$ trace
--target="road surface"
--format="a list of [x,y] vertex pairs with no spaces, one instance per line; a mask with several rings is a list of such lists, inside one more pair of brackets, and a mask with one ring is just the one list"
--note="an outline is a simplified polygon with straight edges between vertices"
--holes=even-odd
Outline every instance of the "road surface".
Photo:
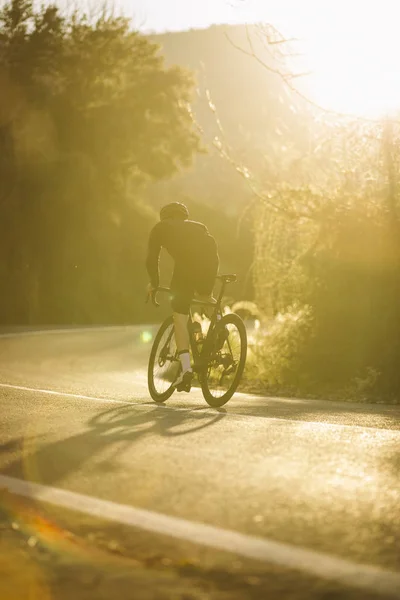
[[337,599],[400,598],[400,407],[260,397],[238,394],[220,411],[208,407],[197,389],[189,395],[174,395],[164,407],[153,404],[147,392],[146,365],[150,347],[140,327],[122,327],[10,333],[0,336],[0,486],[3,510],[1,536],[0,597],[27,597],[26,589],[40,588],[40,597],[47,597],[163,599],[250,598]]

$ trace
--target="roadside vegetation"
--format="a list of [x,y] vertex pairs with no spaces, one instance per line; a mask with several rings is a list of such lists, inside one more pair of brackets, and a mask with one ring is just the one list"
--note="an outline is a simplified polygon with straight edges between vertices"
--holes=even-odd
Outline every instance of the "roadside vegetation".
[[400,130],[396,122],[336,125],[322,132],[322,139],[315,141],[309,155],[293,160],[290,178],[270,191],[275,207],[269,203],[269,197],[259,201],[256,208],[254,273],[255,301],[266,317],[266,334],[259,338],[254,354],[258,368],[252,371],[252,376],[260,379],[271,392],[308,395],[346,399],[373,400],[398,402],[400,389],[400,267],[399,164]]

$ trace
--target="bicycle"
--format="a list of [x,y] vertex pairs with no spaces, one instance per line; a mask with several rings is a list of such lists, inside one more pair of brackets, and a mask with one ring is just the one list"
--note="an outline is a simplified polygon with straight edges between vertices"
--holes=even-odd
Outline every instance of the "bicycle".
[[[240,316],[234,313],[222,315],[221,303],[227,284],[237,281],[235,274],[217,276],[222,283],[216,302],[206,302],[193,298],[188,321],[188,325],[193,372],[197,377],[205,400],[211,407],[221,407],[232,397],[238,386],[244,370],[247,354],[247,335],[245,326]],[[156,336],[150,353],[148,369],[148,386],[151,397],[157,403],[164,403],[175,391],[174,383],[181,369],[181,365],[174,337],[173,315],[171,315],[161,325]],[[213,309],[208,330],[205,336],[202,334],[201,325],[193,319],[193,306],[197,305],[208,306]],[[170,293],[170,288],[160,287],[152,295],[153,305],[159,306],[156,296],[158,292]]]

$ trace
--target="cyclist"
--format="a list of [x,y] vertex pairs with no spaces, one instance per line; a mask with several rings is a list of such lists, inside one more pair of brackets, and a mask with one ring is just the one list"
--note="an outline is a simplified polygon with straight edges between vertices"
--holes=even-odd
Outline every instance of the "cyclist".
[[146,265],[150,280],[148,287],[148,294],[154,293],[159,284],[159,259],[161,248],[165,248],[174,260],[174,270],[170,286],[171,290],[171,303],[173,311],[175,336],[176,344],[181,364],[181,369],[174,384],[178,391],[190,392],[193,375],[190,361],[189,346],[189,335],[187,326],[191,300],[194,296],[203,301],[214,301],[212,294],[215,283],[219,265],[219,259],[217,245],[215,241],[204,224],[189,220],[189,212],[185,204],[174,202],[163,207],[160,212],[160,221],[154,227],[150,233]]

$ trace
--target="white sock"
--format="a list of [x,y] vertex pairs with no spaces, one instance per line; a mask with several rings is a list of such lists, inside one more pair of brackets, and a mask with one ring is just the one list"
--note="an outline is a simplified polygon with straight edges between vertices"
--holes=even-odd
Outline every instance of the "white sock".
[[179,355],[182,367],[182,372],[184,373],[188,371],[191,371],[190,355],[189,351],[185,350],[179,353]]

